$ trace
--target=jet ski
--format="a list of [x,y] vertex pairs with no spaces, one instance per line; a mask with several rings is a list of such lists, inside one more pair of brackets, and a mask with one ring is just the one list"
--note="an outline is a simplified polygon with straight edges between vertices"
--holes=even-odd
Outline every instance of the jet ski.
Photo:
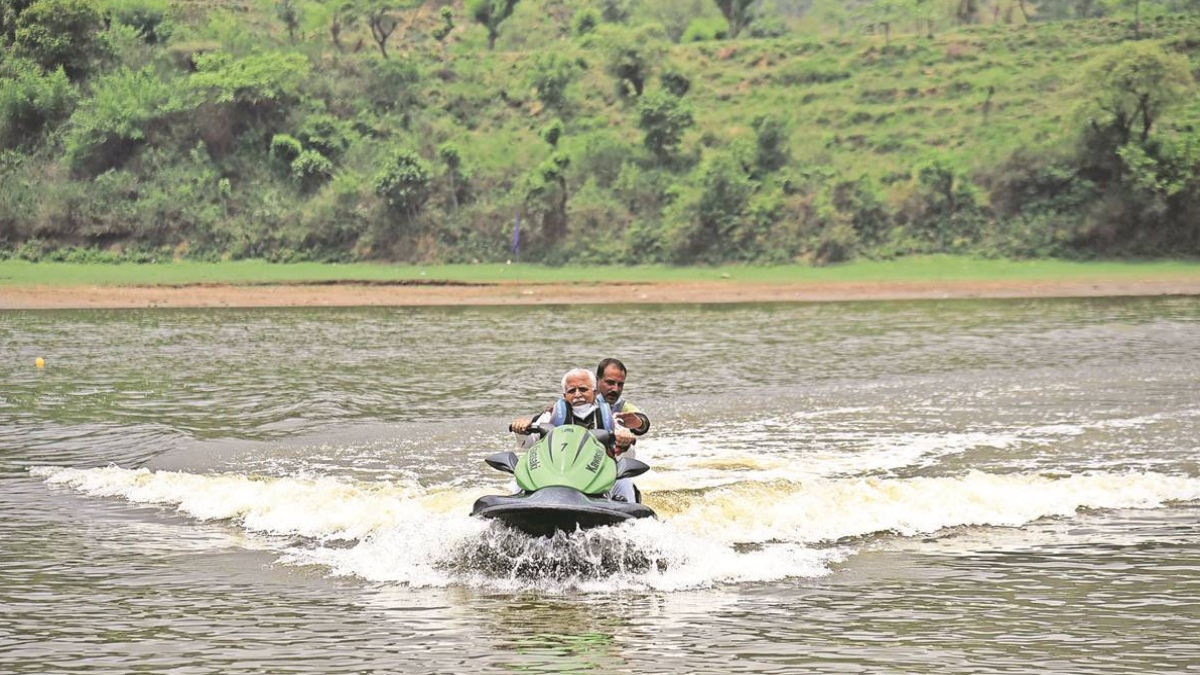
[[514,475],[519,489],[516,494],[483,496],[475,502],[471,515],[498,520],[531,536],[548,536],[558,531],[568,532],[621,523],[631,519],[656,517],[652,509],[638,502],[631,503],[612,499],[607,495],[617,479],[638,476],[650,469],[648,465],[633,458],[612,459],[604,445],[611,439],[607,430],[591,430],[575,425],[530,427],[529,433],[542,437],[520,458],[513,452],[498,453],[485,459],[486,463],[494,468]]

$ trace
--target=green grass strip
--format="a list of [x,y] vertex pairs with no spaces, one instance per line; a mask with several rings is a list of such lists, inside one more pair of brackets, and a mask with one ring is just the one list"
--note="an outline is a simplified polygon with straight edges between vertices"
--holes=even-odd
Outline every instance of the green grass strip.
[[996,281],[1119,280],[1200,278],[1200,261],[1094,262],[984,260],[965,257],[939,255],[886,261],[860,261],[823,267],[794,265],[765,267],[749,266],[694,267],[643,266],[628,267],[582,266],[550,267],[526,264],[400,265],[363,263],[343,264],[302,263],[282,264],[252,261],[210,263],[190,262],[131,264],[32,263],[18,260],[0,261],[0,286],[99,286],[223,284],[238,285],[353,282],[358,281],[377,283],[410,281],[480,283],[585,283],[614,282],[637,283],[721,281],[761,283]]

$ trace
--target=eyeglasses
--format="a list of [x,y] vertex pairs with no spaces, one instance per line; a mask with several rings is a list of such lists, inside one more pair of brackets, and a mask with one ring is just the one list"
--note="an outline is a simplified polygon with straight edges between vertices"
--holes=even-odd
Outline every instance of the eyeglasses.
[[569,395],[577,393],[586,393],[592,390],[590,387],[579,386],[581,387],[575,387],[569,388],[564,391],[565,394]]

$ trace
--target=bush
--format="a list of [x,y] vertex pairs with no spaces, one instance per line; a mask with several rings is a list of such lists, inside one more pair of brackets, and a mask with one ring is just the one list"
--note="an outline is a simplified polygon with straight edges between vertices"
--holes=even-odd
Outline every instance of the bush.
[[597,184],[603,187],[612,187],[617,180],[628,159],[638,153],[637,145],[615,131],[590,133],[583,142],[583,148],[574,154],[575,160],[573,166],[574,171],[577,175],[595,180]]
[[367,95],[377,112],[386,113],[407,108],[416,98],[415,92],[422,81],[421,73],[415,61],[404,57],[396,57],[374,64],[370,72],[367,87]]
[[277,134],[272,137],[269,153],[272,159],[285,166],[290,167],[303,150],[303,146],[300,141],[292,136],[285,134]]
[[297,245],[311,258],[326,260],[348,260],[353,258],[353,248],[368,229],[370,212],[363,205],[370,200],[369,188],[365,190],[361,176],[340,174],[332,179],[327,186],[306,203],[298,224]]
[[723,153],[708,158],[699,169],[696,181],[685,197],[671,207],[665,217],[664,244],[673,262],[682,263],[717,263],[735,259],[743,253],[743,243],[753,234],[742,229],[745,222],[746,211],[755,186],[734,156]]
[[606,70],[618,80],[618,94],[624,97],[641,97],[656,65],[662,60],[663,52],[659,33],[656,29],[648,27],[632,31],[606,26],[597,35],[606,49]]
[[314,149],[331,160],[338,160],[351,145],[352,132],[348,123],[331,115],[322,113],[307,115],[296,132],[297,137],[304,147]]
[[[572,197],[569,209],[570,237],[563,247],[565,251],[562,262],[570,264],[612,264],[626,257],[623,222],[627,221],[627,216],[618,205],[614,204],[608,191],[601,189],[593,182],[588,181]],[[603,232],[603,236],[596,235]]]
[[622,165],[612,188],[613,193],[632,214],[644,216],[648,220],[656,219],[661,209],[671,204],[677,195],[677,191],[675,187],[676,177],[664,169],[643,168],[633,161],[626,160]]
[[790,31],[788,26],[784,20],[777,16],[770,15],[755,18],[747,30],[748,36],[754,38],[776,38],[786,36]]
[[303,150],[291,164],[291,179],[304,192],[311,192],[327,182],[332,176],[334,167],[332,162],[317,151],[311,150]]
[[548,52],[535,55],[529,77],[530,86],[536,90],[538,98],[546,107],[561,111],[565,108],[567,103],[566,90],[579,71],[579,66],[575,59],[553,52]]
[[653,92],[644,96],[638,103],[639,127],[645,132],[644,145],[662,162],[666,162],[677,152],[684,133],[695,124],[691,108],[679,98],[666,92]]
[[79,95],[61,67],[43,75],[34,63],[23,60],[15,60],[5,64],[0,75],[0,148],[11,148],[31,145],[39,139],[45,129],[55,126],[68,116]]
[[114,22],[131,27],[147,44],[164,44],[173,34],[173,26],[168,20],[171,4],[166,0],[108,0],[104,4],[105,12]]
[[723,40],[728,37],[728,22],[722,17],[700,17],[692,20],[688,25],[681,39],[681,43],[690,43]]
[[245,113],[245,118],[237,121],[244,126],[251,126],[268,121],[269,117],[276,115],[299,101],[302,87],[309,76],[311,65],[303,55],[295,53],[270,52],[250,55],[235,59],[230,54],[217,53],[195,55],[197,71],[189,77],[189,84],[192,89],[202,93],[209,102],[219,106],[233,104],[235,108]]
[[633,12],[633,0],[600,0],[599,4],[603,7],[601,14],[604,21],[611,23],[622,23],[628,20]]
[[789,135],[786,122],[775,116],[759,115],[752,122],[752,126],[755,132],[755,164],[761,172],[768,173],[778,170],[787,164],[790,158],[788,148]]
[[780,84],[790,86],[829,83],[851,78],[851,73],[837,64],[822,60],[809,58],[797,61],[780,68],[774,79]]
[[20,244],[16,249],[13,257],[19,260],[23,260],[31,262],[39,262],[50,252],[55,250],[55,244],[51,242],[38,238],[30,238]]
[[980,189],[969,177],[962,173],[943,157],[934,155],[918,163],[910,181],[892,185],[893,202],[898,205],[895,215],[896,227],[890,231],[887,244],[889,255],[942,252],[964,252],[973,248],[979,241],[990,214],[981,204]]
[[391,210],[411,217],[420,211],[428,198],[431,181],[431,172],[426,163],[415,153],[409,150],[403,150],[396,153],[375,177],[373,183],[375,192],[384,199]]
[[816,237],[813,250],[812,261],[820,265],[844,262],[852,259],[860,243],[858,234],[845,217],[833,219],[822,228]]
[[667,70],[660,75],[660,79],[665,90],[675,96],[681,98],[687,94],[691,87],[691,80],[684,74],[676,70]]
[[458,146],[452,143],[444,143],[438,147],[438,156],[446,168],[443,177],[447,183],[446,192],[449,197],[449,204],[452,208],[456,208],[470,200],[471,193],[470,186],[471,173],[465,166]]
[[601,18],[599,12],[593,8],[585,8],[576,12],[572,19],[571,28],[572,34],[576,36],[583,36],[594,32],[601,23]]
[[76,169],[91,174],[122,165],[144,142],[167,130],[174,120],[196,108],[198,103],[190,91],[171,82],[162,80],[147,68],[137,72],[123,69],[101,77],[92,86],[92,97],[82,102],[71,118],[71,127],[64,143],[68,162]]
[[31,59],[48,72],[62,68],[71,79],[80,80],[87,75],[102,52],[102,45],[97,37],[102,27],[101,15],[88,0],[36,0],[16,17],[13,46],[15,54]]
[[24,238],[48,186],[29,171],[28,164],[21,161],[16,153],[0,152],[0,248]]

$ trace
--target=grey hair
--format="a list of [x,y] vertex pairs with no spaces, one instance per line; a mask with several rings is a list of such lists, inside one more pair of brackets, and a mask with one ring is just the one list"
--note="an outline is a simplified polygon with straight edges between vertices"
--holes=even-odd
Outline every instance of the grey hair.
[[586,377],[591,387],[595,389],[597,384],[595,375],[589,369],[583,368],[573,368],[565,373],[561,382],[561,389],[565,392],[567,385],[567,379],[582,376]]

